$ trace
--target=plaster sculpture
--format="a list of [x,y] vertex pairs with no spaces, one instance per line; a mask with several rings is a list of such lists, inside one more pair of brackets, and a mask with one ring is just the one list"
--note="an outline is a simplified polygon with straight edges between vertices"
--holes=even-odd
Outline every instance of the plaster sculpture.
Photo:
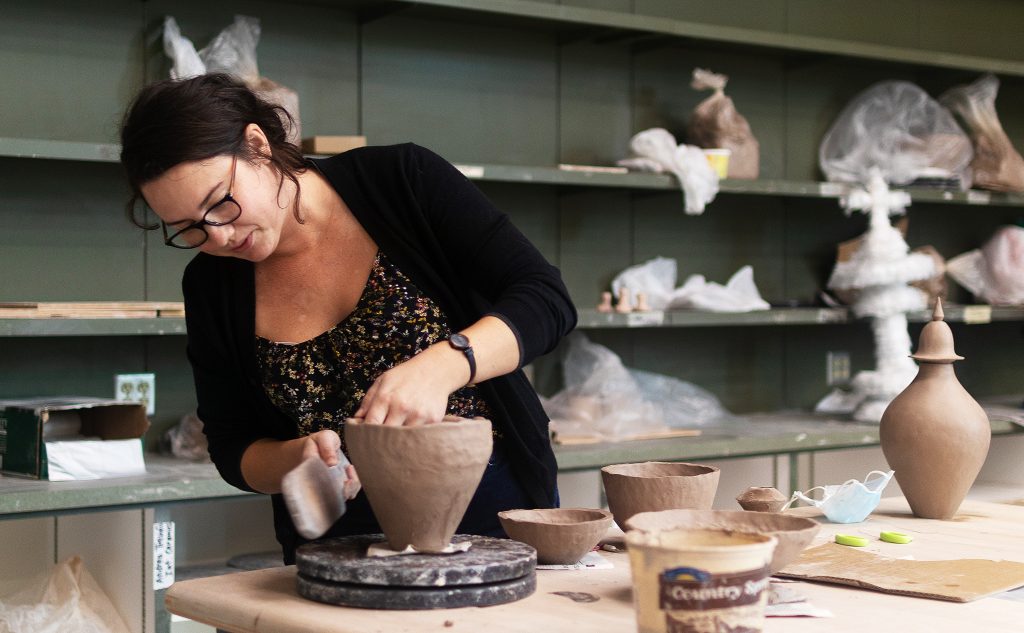
[[652,533],[667,530],[722,530],[775,536],[777,543],[770,565],[771,573],[776,573],[799,557],[800,553],[810,544],[821,526],[813,519],[776,513],[717,510],[666,510],[666,511],[638,513],[626,522],[626,529]]
[[[874,370],[859,372],[851,381],[852,393],[840,397],[844,406],[853,409],[853,418],[865,422],[878,422],[885,408],[913,379],[915,368],[909,357],[911,342],[907,327],[906,312],[925,309],[926,294],[907,283],[928,279],[934,274],[935,264],[929,254],[909,253],[909,248],[900,233],[889,221],[890,214],[902,214],[911,201],[907,192],[891,192],[880,171],[873,169],[866,189],[854,189],[843,201],[848,214],[856,209],[870,215],[870,226],[861,246],[848,261],[837,263],[827,286],[833,289],[857,289],[861,291],[852,307],[855,316],[871,318],[875,344],[876,366]],[[837,413],[842,411],[832,408],[837,395],[831,394],[816,407],[819,412]]]
[[788,501],[787,497],[774,487],[751,487],[736,497],[736,500],[744,510],[758,512],[779,512]]
[[914,514],[922,518],[949,519],[953,517],[978,474],[987,456],[991,438],[991,428],[986,413],[957,380],[952,363],[963,358],[955,353],[952,332],[943,319],[941,302],[937,302],[932,319],[922,330],[917,351],[912,357],[920,364],[917,377],[887,408],[881,420],[880,439],[884,454]]
[[371,506],[392,550],[403,550],[410,545],[419,552],[441,552],[446,550],[481,479],[492,451],[491,423],[483,418],[467,419],[447,417],[441,423],[413,426],[388,426],[364,423],[358,419],[346,420],[345,440]]
[[537,550],[537,556],[539,564],[572,564],[577,562],[595,546],[605,534],[612,521],[612,514],[606,510],[577,508],[557,508],[553,509],[533,509],[511,510],[498,513],[499,520],[509,537],[532,546]]
[[699,509],[711,509],[721,472],[717,467],[691,463],[647,462],[643,463],[611,465],[601,469],[601,475],[609,507],[618,525],[623,528],[629,518],[640,512],[688,508]]

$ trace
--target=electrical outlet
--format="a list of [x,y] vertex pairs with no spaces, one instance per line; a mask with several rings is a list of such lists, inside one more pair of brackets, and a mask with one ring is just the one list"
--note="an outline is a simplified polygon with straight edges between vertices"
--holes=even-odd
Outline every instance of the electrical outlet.
[[123,401],[131,401],[143,403],[146,407],[146,415],[153,415],[155,411],[155,373],[143,373],[141,374],[115,374],[115,399]]
[[826,361],[826,381],[828,386],[844,385],[850,381],[851,377],[851,370],[849,353],[845,351],[828,351]]

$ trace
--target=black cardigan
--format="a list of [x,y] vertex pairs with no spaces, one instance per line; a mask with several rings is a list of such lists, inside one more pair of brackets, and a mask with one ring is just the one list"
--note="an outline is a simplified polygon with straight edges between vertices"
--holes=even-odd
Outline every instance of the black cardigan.
[[[515,333],[520,349],[520,366],[552,350],[560,339],[575,327],[576,313],[559,272],[465,176],[438,155],[412,144],[356,149],[331,158],[311,160],[312,165],[327,178],[380,249],[426,294],[443,309],[453,330],[463,329],[489,313],[503,319]],[[296,437],[296,425],[267,398],[257,373],[254,320],[255,311],[254,270],[252,262],[200,253],[187,266],[183,279],[188,337],[187,350],[196,386],[198,410],[209,444],[210,455],[222,477],[233,486],[250,491],[241,474],[241,456],[252,443],[260,438],[289,439]],[[555,502],[556,464],[548,436],[548,421],[535,392],[520,369],[479,384],[493,412],[493,422],[506,438],[516,474],[537,507],[552,507]],[[286,552],[293,549],[298,539],[279,495],[273,495],[276,534]]]

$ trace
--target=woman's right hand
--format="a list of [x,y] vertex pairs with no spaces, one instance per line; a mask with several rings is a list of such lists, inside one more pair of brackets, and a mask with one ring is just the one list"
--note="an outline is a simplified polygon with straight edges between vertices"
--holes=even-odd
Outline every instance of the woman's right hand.
[[[306,443],[303,445],[302,458],[304,460],[310,457],[318,457],[323,460],[327,467],[338,466],[341,443],[339,435],[334,430],[322,430],[306,436]],[[353,499],[361,488],[361,483],[355,468],[351,463],[345,467],[346,479],[344,486],[344,495],[347,501]]]

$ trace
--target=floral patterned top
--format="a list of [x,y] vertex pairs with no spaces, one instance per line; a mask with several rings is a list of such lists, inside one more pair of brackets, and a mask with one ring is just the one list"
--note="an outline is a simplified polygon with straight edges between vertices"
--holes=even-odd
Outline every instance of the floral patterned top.
[[[346,452],[343,433],[344,421],[358,409],[368,389],[380,374],[408,359],[435,343],[445,340],[452,334],[445,314],[432,300],[417,289],[412,283],[382,252],[378,251],[364,290],[353,312],[332,328],[309,340],[295,344],[275,342],[256,336],[257,358],[263,385],[272,403],[294,420],[300,436],[326,429],[336,430],[342,438],[342,449]],[[464,417],[482,416],[491,419],[490,410],[475,386],[467,386],[449,395],[447,413]]]

